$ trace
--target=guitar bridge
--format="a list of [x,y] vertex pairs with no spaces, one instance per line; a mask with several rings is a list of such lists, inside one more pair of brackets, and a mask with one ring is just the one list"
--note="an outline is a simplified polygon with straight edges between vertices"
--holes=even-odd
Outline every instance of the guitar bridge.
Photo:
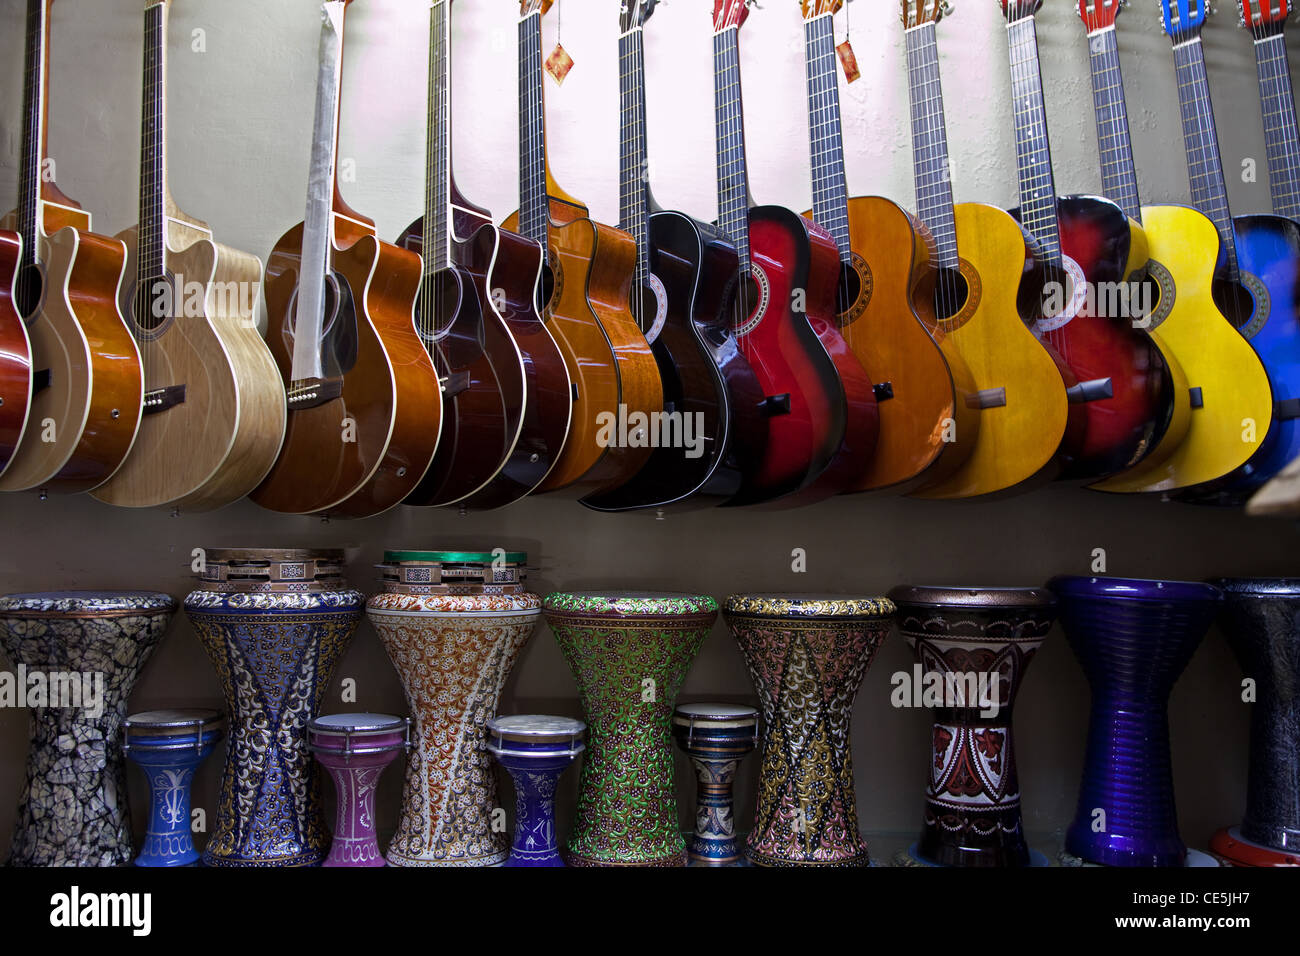
[[343,384],[341,380],[308,379],[293,382],[286,391],[287,404],[291,410],[309,408],[324,404],[341,395]]
[[983,409],[1007,406],[1006,390],[1004,386],[996,388],[984,389],[966,396],[966,406],[973,409]]
[[186,399],[186,387],[183,383],[147,391],[144,396],[142,413],[147,415],[162,412],[183,403]]
[[1066,389],[1067,397],[1070,403],[1083,403],[1112,398],[1114,394],[1112,379],[1108,377],[1077,383],[1079,384]]
[[759,403],[760,412],[769,417],[791,413],[791,398],[790,393],[782,393],[777,395],[767,396]]
[[468,371],[460,370],[440,379],[440,385],[445,398],[451,398],[467,390],[470,385],[470,376]]

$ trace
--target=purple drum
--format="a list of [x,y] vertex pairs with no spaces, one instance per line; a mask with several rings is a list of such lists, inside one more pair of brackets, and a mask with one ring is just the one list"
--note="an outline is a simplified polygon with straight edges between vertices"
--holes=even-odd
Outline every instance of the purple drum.
[[410,719],[381,714],[355,713],[319,716],[308,723],[308,746],[334,782],[337,798],[337,809],[333,840],[329,854],[322,865],[329,867],[384,867],[386,863],[379,850],[375,827],[374,796],[381,774],[400,752],[410,748]]
[[513,715],[492,718],[487,723],[488,734],[487,748],[510,773],[516,789],[516,828],[511,854],[505,865],[515,867],[564,867],[555,832],[554,797],[559,778],[585,748],[582,737],[587,726],[581,721],[566,717],[534,715]]

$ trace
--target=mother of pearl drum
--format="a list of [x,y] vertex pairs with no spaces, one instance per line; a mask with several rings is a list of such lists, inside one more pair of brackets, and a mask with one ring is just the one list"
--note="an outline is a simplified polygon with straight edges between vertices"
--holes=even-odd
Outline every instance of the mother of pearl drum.
[[566,857],[570,866],[683,866],[687,860],[678,816],[670,724],[677,693],[700,646],[717,617],[717,602],[709,596],[656,592],[592,591],[548,594],[544,604],[545,615],[578,686],[589,730],[574,826]]
[[500,694],[523,646],[533,633],[542,606],[539,597],[523,590],[523,552],[407,552],[387,551],[382,569],[385,591],[368,600],[367,613],[400,678],[413,720],[413,746],[407,762],[402,809],[397,830],[386,853],[389,864],[399,866],[485,866],[503,862],[510,853],[506,832],[492,828],[492,813],[499,808],[495,770],[486,742],[487,723],[495,714]]
[[556,786],[562,774],[585,748],[582,738],[586,724],[572,718],[541,715],[511,715],[488,720],[488,748],[511,775],[516,790],[516,822],[514,839],[507,867],[564,867],[555,832],[554,802]]
[[353,713],[318,716],[308,723],[308,746],[334,781],[337,801],[334,835],[329,855],[322,865],[329,867],[381,867],[386,865],[377,843],[374,803],[376,789],[383,771],[401,751],[409,747],[410,723],[408,719],[384,714]]
[[924,825],[915,853],[928,863],[956,866],[1028,866],[1031,855],[1023,832],[1018,777],[1012,730],[1012,706],[1030,662],[1049,633],[1056,618],[1056,600],[1048,590],[1036,588],[956,588],[911,586],[892,589],[889,595],[897,607],[897,626],[918,660],[911,683],[920,682],[907,704],[918,699],[926,706],[926,681],[932,682],[931,697],[942,695],[934,711]]
[[186,597],[185,609],[222,685],[230,717],[224,769],[215,823],[201,858],[207,866],[303,866],[319,864],[329,849],[329,834],[323,814],[320,772],[307,747],[307,724],[317,713],[336,668],[363,614],[364,596],[348,587],[342,576],[343,552],[264,549],[208,549],[201,575],[203,586]]
[[760,740],[759,794],[754,825],[747,838],[745,851],[750,863],[765,866],[869,866],[870,858],[858,824],[851,754],[850,725],[852,703],[879,646],[888,633],[895,608],[887,598],[820,595],[735,594],[726,599],[723,615],[742,651],[761,704],[763,728]]
[[1172,688],[1207,631],[1221,603],[1222,593],[1210,585],[1192,582],[1086,577],[1056,577],[1047,583],[1059,600],[1060,619],[1068,640],[1085,673],[1092,692],[1087,748],[1076,816],[1066,833],[1065,849],[1069,854],[1091,863],[1116,866],[1183,866],[1188,853],[1178,833],[1169,742],[1168,701]]
[[[15,687],[30,702],[31,742],[8,864],[12,866],[118,866],[130,863],[134,853],[121,742],[129,695],[145,663],[176,611],[176,601],[167,594],[144,591],[58,591],[0,596],[0,646],[17,668]],[[49,706],[54,686],[71,696],[79,706]],[[44,701],[32,701],[37,685],[28,678],[43,674]]]
[[742,759],[754,749],[758,738],[758,712],[754,707],[721,703],[686,703],[678,705],[673,714],[673,732],[678,745],[691,761],[697,780],[695,828],[687,842],[689,864],[699,866],[724,866],[738,864],[742,858],[735,831],[733,791],[734,778]]

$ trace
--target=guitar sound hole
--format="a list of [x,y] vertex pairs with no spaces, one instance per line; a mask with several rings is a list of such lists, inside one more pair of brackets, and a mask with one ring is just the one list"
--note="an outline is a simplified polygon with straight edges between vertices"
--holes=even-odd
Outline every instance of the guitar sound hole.
[[181,291],[174,288],[174,280],[171,275],[148,278],[137,286],[134,296],[134,319],[138,327],[147,332],[156,331],[167,323],[181,310],[183,303],[176,300]]
[[24,319],[28,319],[35,315],[43,303],[44,297],[44,276],[39,266],[35,265],[29,265],[20,270],[16,282],[16,303],[19,313]]
[[941,321],[949,320],[961,312],[969,295],[969,289],[966,278],[956,269],[940,269],[937,274],[934,297],[936,316]]
[[843,315],[851,310],[854,306],[862,292],[862,284],[860,276],[852,263],[841,263],[840,272],[837,288],[836,310],[838,315]]
[[1216,281],[1213,286],[1212,293],[1214,301],[1226,318],[1239,330],[1249,323],[1255,311],[1255,301],[1250,291],[1240,283]]

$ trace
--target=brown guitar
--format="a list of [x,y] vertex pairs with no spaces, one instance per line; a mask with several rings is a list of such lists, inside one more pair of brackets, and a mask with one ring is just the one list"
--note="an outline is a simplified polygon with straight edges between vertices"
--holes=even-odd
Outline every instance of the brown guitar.
[[347,518],[374,515],[399,503],[420,483],[436,451],[441,423],[441,399],[437,373],[414,325],[414,308],[422,274],[420,255],[376,238],[375,224],[347,206],[339,193],[336,169],[345,10],[351,0],[330,0],[324,4],[314,135],[305,220],[280,238],[267,263],[265,291],[269,320],[268,340],[286,388],[289,412],[283,448],[267,478],[249,497],[266,509],[287,513],[326,513]]
[[[648,459],[652,450],[649,435],[635,437],[635,428],[618,428],[619,421],[634,422],[643,414],[651,421],[663,412],[663,390],[656,360],[630,309],[630,294],[637,261],[636,242],[630,235],[588,219],[586,206],[560,190],[550,174],[545,145],[541,20],[552,0],[522,0],[519,26],[521,207],[502,226],[538,242],[548,253],[541,293],[545,322],[564,355],[573,386],[573,411],[566,445],[536,493],[561,490],[583,496],[616,488],[632,478]],[[623,432],[633,433],[625,445],[615,440]]]

